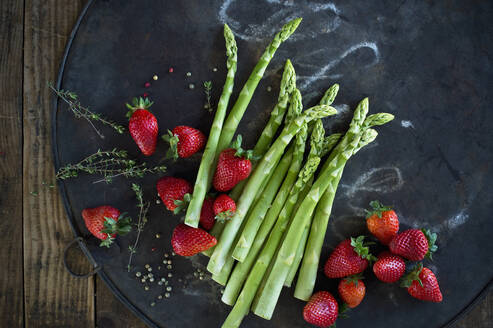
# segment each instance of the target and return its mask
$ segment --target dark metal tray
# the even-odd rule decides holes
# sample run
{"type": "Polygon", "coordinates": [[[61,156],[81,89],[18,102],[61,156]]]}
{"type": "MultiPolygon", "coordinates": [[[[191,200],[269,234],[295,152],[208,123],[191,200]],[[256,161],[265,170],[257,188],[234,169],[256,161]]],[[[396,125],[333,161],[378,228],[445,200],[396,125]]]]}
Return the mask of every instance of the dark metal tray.
{"type": "MultiPolygon", "coordinates": [[[[441,304],[422,303],[411,298],[399,286],[381,284],[367,274],[367,297],[350,318],[338,321],[338,327],[384,327],[391,323],[398,327],[443,327],[453,322],[483,295],[492,282],[493,270],[490,252],[493,247],[492,190],[492,132],[493,72],[490,55],[493,51],[492,1],[407,2],[351,1],[322,2],[304,1],[158,1],[152,0],[132,1],[88,1],[70,37],[60,71],[57,86],[77,92],[85,105],[126,126],[124,102],[147,91],[155,102],[153,109],[159,121],[161,134],[178,124],[190,124],[208,133],[212,116],[202,109],[204,100],[201,82],[212,79],[216,100],[225,76],[222,23],[229,23],[237,36],[239,51],[239,67],[236,82],[236,95],[272,35],[289,18],[303,15],[304,21],[292,39],[281,46],[258,89],[240,127],[248,145],[252,145],[263,126],[274,102],[284,59],[290,58],[296,67],[306,106],[314,104],[328,86],[337,80],[342,86],[336,104],[341,114],[325,121],[329,131],[343,130],[351,117],[351,110],[362,97],[369,96],[371,112],[387,111],[395,114],[396,120],[382,129],[375,145],[362,151],[347,165],[336,199],[322,257],[323,262],[332,247],[344,238],[364,232],[362,210],[372,198],[395,205],[403,227],[427,227],[439,233],[439,250],[430,266],[437,274],[445,298],[441,304]],[[148,90],[142,85],[149,80],[154,83],[148,90]],[[160,75],[158,82],[150,80],[154,74],[160,75]],[[194,90],[187,89],[190,82],[197,86],[194,90]],[[170,66],[175,73],[167,73],[170,66]]],[[[127,273],[128,246],[135,235],[122,238],[110,249],[99,248],[84,226],[80,213],[83,208],[110,204],[137,217],[134,196],[127,179],[117,179],[111,184],[93,184],[94,177],[83,176],[60,182],[59,187],[74,234],[85,238],[89,253],[102,268],[98,273],[115,295],[151,327],[219,327],[229,309],[220,300],[220,287],[209,279],[197,280],[192,273],[199,268],[205,270],[206,258],[173,258],[172,297],[149,306],[162,291],[155,286],[146,292],[134,272],[127,273]]],[[[161,141],[155,155],[148,159],[142,157],[128,134],[121,136],[103,127],[104,139],[100,139],[84,121],[75,119],[58,100],[53,109],[53,148],[56,168],[79,160],[99,149],[123,148],[138,160],[145,160],[151,165],[162,163],[166,147],[161,141]]],[[[157,175],[135,181],[144,187],[145,197],[152,200],[150,214],[135,263],[140,271],[147,262],[156,268],[170,248],[171,231],[181,218],[169,214],[162,205],[155,204],[157,175]],[[157,231],[163,235],[159,240],[153,236],[157,231]]],[[[301,315],[303,303],[292,298],[292,290],[285,288],[271,322],[250,315],[245,319],[243,327],[306,327],[301,315]]],[[[198,155],[169,165],[169,175],[182,176],[193,182],[200,159],[198,155]]],[[[335,291],[336,283],[320,274],[316,288],[335,291]]]]}

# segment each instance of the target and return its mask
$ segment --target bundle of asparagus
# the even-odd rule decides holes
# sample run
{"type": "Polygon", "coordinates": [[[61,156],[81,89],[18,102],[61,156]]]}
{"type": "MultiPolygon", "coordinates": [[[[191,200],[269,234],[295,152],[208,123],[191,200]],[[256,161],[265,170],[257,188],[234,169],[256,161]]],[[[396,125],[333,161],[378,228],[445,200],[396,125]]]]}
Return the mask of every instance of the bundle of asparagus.
{"type": "MultiPolygon", "coordinates": [[[[340,88],[336,83],[328,89],[318,105],[303,111],[301,93],[296,87],[296,76],[292,63],[287,59],[283,72],[278,99],[267,124],[252,152],[261,159],[256,163],[250,177],[237,185],[230,194],[237,202],[236,211],[230,220],[216,223],[210,232],[218,241],[216,245],[203,253],[210,258],[207,268],[212,274],[214,280],[225,286],[222,302],[234,306],[222,327],[238,327],[250,310],[260,317],[270,320],[283,286],[290,286],[299,270],[299,277],[296,284],[295,297],[306,300],[312,295],[323,242],[337,188],[347,161],[365,146],[375,140],[377,133],[372,127],[384,124],[394,119],[391,114],[380,113],[367,116],[369,105],[368,98],[364,99],[358,104],[348,130],[344,135],[338,134],[326,135],[321,118],[336,114],[336,109],[331,106],[340,88]],[[275,136],[284,119],[284,126],[276,139],[275,136]],[[316,175],[320,165],[328,153],[324,163],[316,175]],[[306,144],[309,133],[309,151],[306,144]]],[[[219,155],[229,144],[261,78],[278,47],[295,31],[301,20],[296,19],[287,23],[270,43],[254,69],[225,121],[227,107],[232,90],[236,70],[237,48],[232,31],[225,25],[224,32],[226,41],[228,73],[196,180],[192,197],[184,223],[197,228],[201,208],[206,193],[210,188],[215,166],[219,155]]]]}

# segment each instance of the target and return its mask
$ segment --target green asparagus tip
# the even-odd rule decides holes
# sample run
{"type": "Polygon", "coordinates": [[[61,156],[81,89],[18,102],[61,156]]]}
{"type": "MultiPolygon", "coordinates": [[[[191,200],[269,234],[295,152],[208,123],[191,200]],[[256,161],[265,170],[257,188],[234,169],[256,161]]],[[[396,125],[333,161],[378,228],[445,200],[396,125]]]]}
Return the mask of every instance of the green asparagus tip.
{"type": "Polygon", "coordinates": [[[358,148],[361,148],[374,141],[378,135],[377,131],[373,129],[367,129],[369,130],[365,130],[361,138],[359,143],[358,148]]]}
{"type": "Polygon", "coordinates": [[[294,68],[290,60],[288,59],[285,64],[280,85],[279,101],[281,101],[284,96],[291,94],[296,87],[296,73],[294,68]]]}
{"type": "Polygon", "coordinates": [[[377,113],[375,114],[369,115],[365,120],[364,125],[368,127],[377,126],[385,124],[393,120],[395,116],[389,113],[377,113]]]}
{"type": "Polygon", "coordinates": [[[333,84],[325,93],[320,102],[320,104],[329,105],[331,105],[334,101],[338,93],[339,89],[339,84],[335,83],[337,84],[333,84]]]}
{"type": "Polygon", "coordinates": [[[295,31],[301,22],[302,20],[301,16],[300,18],[296,18],[292,20],[285,24],[280,32],[280,36],[281,42],[283,42],[289,38],[291,34],[295,31]]]}

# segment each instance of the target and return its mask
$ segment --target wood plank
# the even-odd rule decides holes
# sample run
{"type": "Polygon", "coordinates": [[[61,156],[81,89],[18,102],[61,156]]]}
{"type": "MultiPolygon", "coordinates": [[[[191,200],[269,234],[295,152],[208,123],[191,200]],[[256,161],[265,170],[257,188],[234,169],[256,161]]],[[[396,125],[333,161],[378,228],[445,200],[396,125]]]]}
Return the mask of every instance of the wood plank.
{"type": "Polygon", "coordinates": [[[122,303],[118,301],[100,278],[98,277],[96,281],[96,323],[97,327],[112,328],[145,328],[148,327],[128,309],[122,303]]]}
{"type": "Polygon", "coordinates": [[[22,161],[22,94],[23,90],[22,79],[23,24],[24,14],[23,1],[13,0],[0,1],[0,143],[0,189],[4,192],[0,198],[0,243],[0,262],[4,266],[0,272],[0,327],[23,327],[23,284],[22,237],[22,169],[21,165],[22,161]]]}
{"type": "Polygon", "coordinates": [[[457,322],[454,328],[490,328],[493,323],[493,288],[488,294],[485,299],[468,313],[464,318],[457,322]]]}
{"type": "Polygon", "coordinates": [[[25,0],[24,46],[24,107],[23,126],[24,138],[23,161],[23,176],[24,246],[25,327],[94,327],[94,279],[80,280],[72,277],[66,272],[62,264],[62,252],[65,244],[73,239],[60,198],[57,191],[43,186],[43,182],[50,183],[54,181],[50,135],[50,121],[52,105],[52,95],[47,87],[47,81],[55,81],[65,44],[84,2],[72,0],[25,0]]]}

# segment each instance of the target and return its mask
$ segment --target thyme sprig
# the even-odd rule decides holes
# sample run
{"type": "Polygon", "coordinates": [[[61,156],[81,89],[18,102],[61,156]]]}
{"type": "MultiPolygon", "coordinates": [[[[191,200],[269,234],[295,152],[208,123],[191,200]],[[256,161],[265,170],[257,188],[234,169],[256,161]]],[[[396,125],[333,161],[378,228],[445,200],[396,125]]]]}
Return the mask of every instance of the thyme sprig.
{"type": "Polygon", "coordinates": [[[147,222],[147,213],[151,202],[144,202],[142,188],[136,184],[132,184],[132,190],[135,192],[138,203],[137,206],[139,210],[138,222],[136,226],[137,228],[137,236],[135,241],[133,245],[129,246],[129,253],[130,251],[129,261],[127,267],[128,272],[130,272],[133,255],[137,253],[137,248],[141,233],[144,227],[147,222]]]}
{"type": "Polygon", "coordinates": [[[212,92],[212,82],[210,81],[204,81],[203,85],[204,87],[204,92],[206,96],[206,103],[204,106],[204,108],[208,110],[211,113],[213,111],[213,107],[211,102],[212,92]]]}
{"type": "Polygon", "coordinates": [[[103,124],[111,127],[121,134],[125,131],[124,127],[118,124],[103,117],[99,114],[92,111],[87,107],[83,106],[80,102],[77,94],[71,91],[59,89],[55,88],[53,84],[49,82],[49,86],[58,97],[68,104],[70,109],[76,118],[82,118],[86,120],[93,128],[100,137],[104,139],[104,136],[96,127],[93,122],[99,122],[103,124]]]}
{"type": "Polygon", "coordinates": [[[119,150],[115,149],[108,151],[103,151],[99,150],[95,153],[74,164],[69,164],[59,169],[55,177],[62,180],[74,177],[77,177],[80,172],[84,172],[90,174],[95,174],[102,175],[103,179],[98,180],[92,183],[97,183],[102,182],[111,183],[114,178],[119,176],[132,177],[143,177],[145,174],[161,172],[165,172],[166,168],[165,166],[158,166],[150,168],[146,167],[146,163],[136,163],[134,160],[128,159],[127,151],[119,150]]]}

